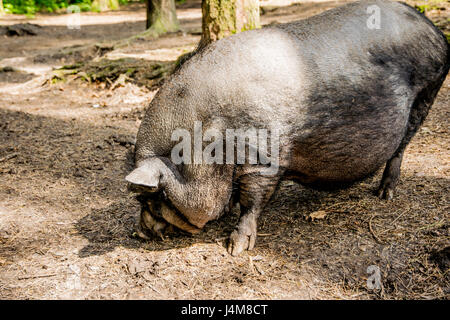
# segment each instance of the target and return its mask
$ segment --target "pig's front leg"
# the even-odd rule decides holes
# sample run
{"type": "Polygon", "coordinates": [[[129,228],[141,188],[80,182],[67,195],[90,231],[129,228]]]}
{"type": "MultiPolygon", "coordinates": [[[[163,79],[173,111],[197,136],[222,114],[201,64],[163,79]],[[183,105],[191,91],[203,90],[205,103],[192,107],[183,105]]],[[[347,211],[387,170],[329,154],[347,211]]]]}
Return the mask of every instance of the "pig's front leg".
{"type": "Polygon", "coordinates": [[[395,188],[399,180],[401,163],[402,163],[403,151],[397,153],[387,162],[378,191],[378,197],[382,199],[391,200],[393,199],[395,188]]]}
{"type": "Polygon", "coordinates": [[[240,220],[236,228],[230,235],[228,247],[228,252],[235,257],[245,250],[252,250],[255,245],[257,234],[257,220],[261,212],[269,201],[275,190],[280,179],[281,174],[274,176],[264,176],[257,173],[250,173],[240,177],[239,190],[239,201],[241,212],[240,220]]]}

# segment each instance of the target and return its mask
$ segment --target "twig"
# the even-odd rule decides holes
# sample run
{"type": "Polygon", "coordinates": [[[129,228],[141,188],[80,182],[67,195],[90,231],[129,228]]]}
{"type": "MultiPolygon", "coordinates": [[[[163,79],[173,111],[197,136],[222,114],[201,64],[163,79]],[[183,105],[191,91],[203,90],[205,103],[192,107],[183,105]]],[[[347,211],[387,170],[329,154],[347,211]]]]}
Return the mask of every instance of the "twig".
{"type": "Polygon", "coordinates": [[[45,274],[43,275],[38,275],[22,277],[19,277],[18,280],[33,279],[37,278],[41,278],[50,277],[58,275],[59,274],[45,274]]]}
{"type": "Polygon", "coordinates": [[[11,154],[10,154],[4,157],[0,158],[0,162],[6,161],[16,157],[18,156],[18,153],[13,153],[11,154]]]}
{"type": "Polygon", "coordinates": [[[264,276],[265,272],[256,264],[254,264],[255,269],[257,270],[260,275],[264,276]]]}
{"type": "Polygon", "coordinates": [[[421,227],[417,229],[417,233],[418,231],[427,230],[432,230],[438,228],[439,228],[444,225],[445,225],[445,219],[442,220],[432,224],[421,227]]]}
{"type": "Polygon", "coordinates": [[[147,286],[153,290],[154,291],[158,293],[159,294],[161,294],[161,292],[159,291],[151,285],[152,284],[147,283],[147,286]]]}
{"type": "Polygon", "coordinates": [[[249,256],[248,259],[249,263],[249,267],[252,273],[255,274],[255,267],[252,260],[251,256],[249,256]]]}
{"type": "Polygon", "coordinates": [[[372,235],[376,241],[376,242],[380,244],[384,244],[385,243],[381,241],[375,233],[372,227],[372,222],[373,218],[377,215],[374,215],[370,218],[369,223],[369,229],[372,235]]]}

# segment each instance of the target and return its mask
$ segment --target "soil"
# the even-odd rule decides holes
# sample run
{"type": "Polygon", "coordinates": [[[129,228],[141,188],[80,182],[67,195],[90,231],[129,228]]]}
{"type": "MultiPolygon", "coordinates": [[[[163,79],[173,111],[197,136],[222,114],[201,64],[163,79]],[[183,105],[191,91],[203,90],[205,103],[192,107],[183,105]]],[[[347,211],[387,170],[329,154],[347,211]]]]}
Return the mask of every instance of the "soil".
{"type": "MultiPolygon", "coordinates": [[[[225,248],[226,239],[237,221],[237,212],[208,224],[202,233],[193,237],[180,232],[164,240],[142,241],[132,237],[140,211],[137,201],[127,192],[124,177],[130,170],[134,139],[145,108],[154,96],[156,89],[128,81],[107,85],[107,81],[83,81],[79,79],[51,82],[56,68],[81,61],[124,58],[148,61],[175,61],[178,56],[195,48],[199,40],[201,21],[200,1],[188,1],[177,9],[183,31],[155,39],[131,38],[145,29],[145,7],[141,4],[132,4],[114,12],[81,14],[81,30],[69,30],[66,25],[66,14],[38,14],[30,21],[23,16],[0,16],[0,25],[35,24],[34,35],[1,36],[0,59],[0,299],[326,299],[448,299],[450,294],[449,253],[450,244],[449,229],[450,159],[449,155],[450,77],[444,83],[426,121],[407,149],[402,166],[402,175],[394,201],[379,200],[374,194],[382,172],[345,190],[329,192],[308,189],[286,180],[260,219],[256,249],[236,257],[229,256],[225,248]],[[381,288],[373,290],[366,284],[375,269],[381,272],[381,288]],[[98,50],[120,42],[113,50],[98,50]]],[[[289,21],[309,16],[343,3],[322,1],[265,10],[262,19],[263,24],[289,21]]],[[[438,8],[426,14],[443,29],[448,29],[449,3],[440,3],[438,8]]]]}

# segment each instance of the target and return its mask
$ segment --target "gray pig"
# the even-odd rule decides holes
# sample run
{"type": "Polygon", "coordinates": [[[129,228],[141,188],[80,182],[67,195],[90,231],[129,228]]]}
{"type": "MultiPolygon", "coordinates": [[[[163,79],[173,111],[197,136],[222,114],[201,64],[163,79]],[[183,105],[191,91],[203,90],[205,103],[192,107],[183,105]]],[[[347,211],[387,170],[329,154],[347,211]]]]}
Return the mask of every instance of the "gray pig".
{"type": "MultiPolygon", "coordinates": [[[[378,195],[385,199],[392,199],[399,176],[403,153],[407,145],[424,120],[449,70],[450,50],[445,37],[425,16],[405,4],[380,0],[351,3],[307,19],[237,34],[213,43],[199,50],[178,69],[160,89],[149,106],[138,132],[135,150],[135,168],[126,178],[131,190],[138,193],[142,208],[138,234],[147,240],[149,234],[161,235],[170,224],[191,233],[198,233],[207,222],[216,219],[229,210],[235,200],[240,206],[241,214],[239,222],[229,239],[228,250],[233,256],[254,247],[257,233],[257,218],[270,199],[281,179],[293,179],[305,185],[328,186],[350,183],[361,180],[385,165],[378,195]],[[222,133],[231,128],[263,128],[277,132],[278,149],[270,152],[277,155],[278,163],[275,172],[267,174],[267,163],[234,163],[219,161],[212,164],[200,164],[193,162],[178,163],[173,160],[173,150],[178,142],[172,134],[181,128],[191,136],[212,129],[222,133]]],[[[246,137],[246,152],[253,147],[246,137]]],[[[183,157],[192,151],[183,149],[183,157]]]]}

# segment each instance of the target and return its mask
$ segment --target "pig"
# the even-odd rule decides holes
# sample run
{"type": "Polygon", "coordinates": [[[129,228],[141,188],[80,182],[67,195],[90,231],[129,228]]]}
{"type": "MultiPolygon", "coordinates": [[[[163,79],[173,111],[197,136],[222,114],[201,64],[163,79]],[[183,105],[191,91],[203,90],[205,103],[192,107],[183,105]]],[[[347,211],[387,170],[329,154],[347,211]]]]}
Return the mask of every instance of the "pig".
{"type": "MultiPolygon", "coordinates": [[[[137,234],[147,240],[154,234],[163,237],[166,230],[173,227],[195,234],[201,231],[207,222],[219,218],[238,202],[240,209],[240,220],[228,239],[227,250],[234,256],[255,247],[258,217],[271,198],[282,179],[291,179],[307,186],[325,187],[344,186],[362,180],[385,166],[378,192],[380,198],[391,200],[399,178],[402,159],[406,147],[424,120],[449,70],[450,50],[446,38],[426,17],[406,4],[381,0],[353,2],[307,19],[235,34],[201,48],[179,67],[157,92],[146,112],[138,132],[135,147],[135,168],[126,178],[130,190],[136,193],[141,205],[141,215],[137,234]],[[211,164],[173,161],[173,149],[181,142],[172,136],[179,128],[190,137],[212,130],[223,134],[218,146],[226,143],[225,132],[231,128],[260,128],[277,133],[266,140],[278,141],[276,149],[266,154],[277,154],[275,170],[268,170],[268,163],[217,161],[211,164]]],[[[244,136],[246,152],[256,147],[244,136]]],[[[194,147],[182,150],[183,156],[190,154],[194,147]]],[[[204,135],[200,142],[204,148],[208,140],[204,135]]]]}

